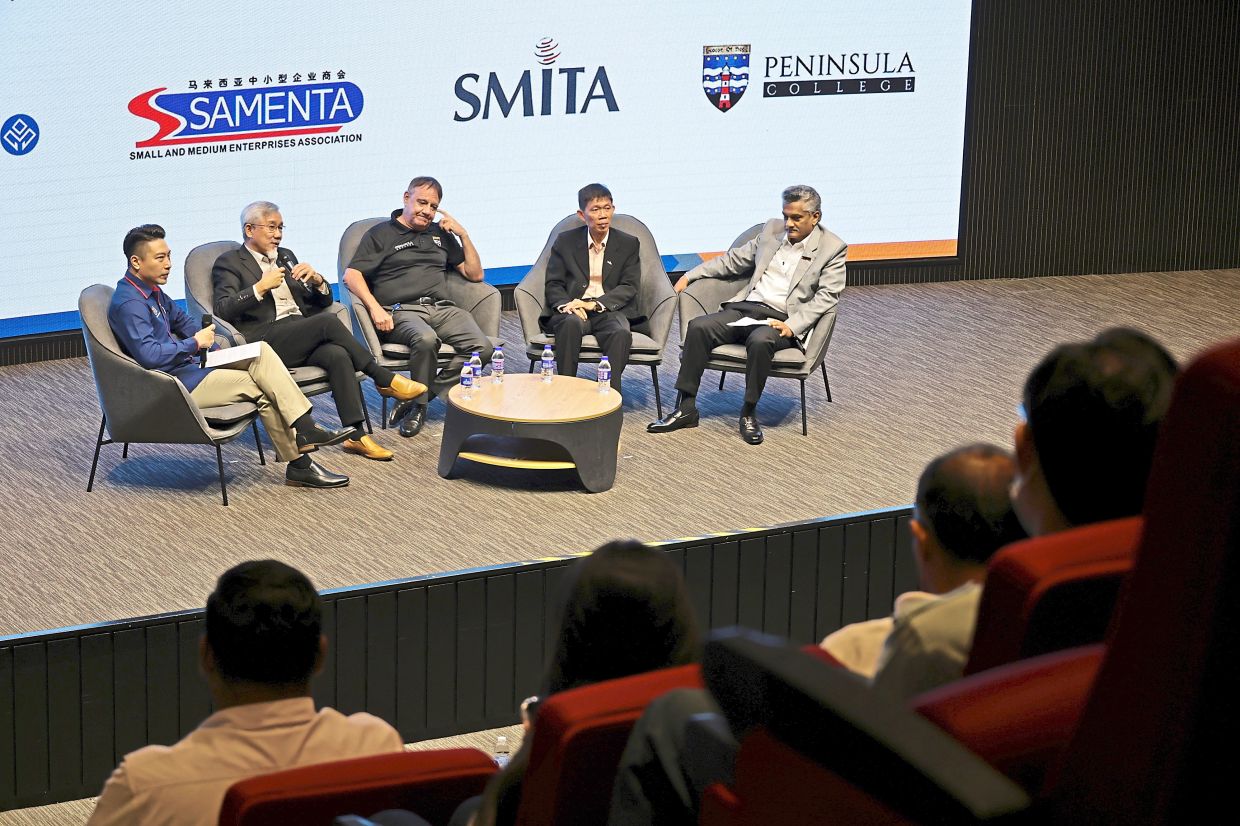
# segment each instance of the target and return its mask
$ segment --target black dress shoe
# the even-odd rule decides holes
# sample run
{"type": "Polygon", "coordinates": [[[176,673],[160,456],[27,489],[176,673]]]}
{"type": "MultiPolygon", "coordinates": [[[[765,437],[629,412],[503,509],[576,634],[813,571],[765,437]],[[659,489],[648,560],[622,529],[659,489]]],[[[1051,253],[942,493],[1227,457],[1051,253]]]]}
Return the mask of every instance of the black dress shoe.
{"type": "Polygon", "coordinates": [[[286,485],[319,488],[333,488],[347,486],[349,482],[349,477],[328,471],[318,464],[312,461],[307,468],[299,468],[289,465],[286,469],[286,485]]]}
{"type": "Polygon", "coordinates": [[[398,434],[403,437],[412,437],[418,434],[423,428],[425,424],[427,409],[427,405],[417,405],[414,410],[407,415],[400,423],[398,434]]]}
{"type": "Polygon", "coordinates": [[[320,447],[335,445],[354,437],[355,429],[351,427],[347,427],[339,429],[326,429],[315,423],[313,428],[303,433],[297,433],[297,442],[299,450],[303,454],[315,451],[320,447]]]}
{"type": "Polygon", "coordinates": [[[744,415],[740,417],[739,426],[739,430],[742,437],[748,444],[755,445],[762,443],[764,435],[758,422],[755,415],[744,415]]]}
{"type": "Polygon", "coordinates": [[[415,400],[406,400],[398,403],[393,407],[389,415],[387,422],[387,427],[396,427],[417,404],[415,400]]]}
{"type": "Polygon", "coordinates": [[[697,427],[699,423],[699,412],[695,409],[687,413],[678,408],[671,413],[658,420],[647,425],[647,431],[651,433],[662,433],[674,431],[679,429],[697,427]]]}

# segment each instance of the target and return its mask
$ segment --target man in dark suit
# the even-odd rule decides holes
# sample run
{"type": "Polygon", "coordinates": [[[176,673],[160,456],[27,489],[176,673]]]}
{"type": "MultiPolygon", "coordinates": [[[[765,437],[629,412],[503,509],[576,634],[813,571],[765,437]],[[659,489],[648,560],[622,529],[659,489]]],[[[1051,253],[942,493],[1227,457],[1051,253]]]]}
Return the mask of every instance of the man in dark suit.
{"type": "Polygon", "coordinates": [[[640,287],[640,243],[637,238],[610,227],[614,209],[612,194],[605,186],[594,182],[578,192],[579,216],[586,226],[562,232],[553,244],[545,281],[546,302],[540,325],[554,335],[557,370],[562,375],[576,375],[582,338],[586,334],[594,334],[611,365],[611,385],[617,392],[621,391],[622,374],[629,358],[632,341],[631,326],[646,320],[638,313],[637,298],[640,287]]]}
{"type": "Polygon", "coordinates": [[[278,206],[261,200],[244,208],[241,218],[244,245],[221,255],[213,266],[214,314],[234,325],[248,341],[265,340],[289,367],[312,365],[325,369],[342,425],[355,431],[342,447],[372,460],[390,460],[393,454],[365,433],[362,392],[355,375],[358,370],[374,380],[381,394],[406,402],[427,391],[425,386],[381,366],[332,312],[324,312],[335,300],[324,278],[307,263],[299,262],[291,250],[280,246],[284,225],[278,206]]]}

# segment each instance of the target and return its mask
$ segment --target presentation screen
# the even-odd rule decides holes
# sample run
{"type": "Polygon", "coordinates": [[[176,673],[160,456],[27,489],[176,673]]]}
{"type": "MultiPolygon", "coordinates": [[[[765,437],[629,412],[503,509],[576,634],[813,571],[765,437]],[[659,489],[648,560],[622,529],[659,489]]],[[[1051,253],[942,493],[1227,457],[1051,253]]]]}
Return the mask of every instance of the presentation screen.
{"type": "Polygon", "coordinates": [[[650,228],[669,271],[684,270],[722,250],[745,228],[781,213],[780,191],[790,184],[810,184],[822,194],[822,223],[850,244],[850,261],[955,256],[959,227],[971,1],[829,0],[787,7],[724,0],[585,4],[559,0],[453,3],[266,0],[262,2],[75,4],[9,0],[0,5],[0,178],[4,195],[0,228],[0,337],[75,328],[77,294],[92,283],[114,284],[126,266],[120,244],[130,226],[163,224],[176,262],[168,293],[183,297],[180,261],[199,243],[241,238],[240,210],[257,199],[279,204],[286,227],[283,243],[335,282],[339,236],[353,220],[392,213],[412,176],[433,175],[445,186],[441,206],[470,233],[492,284],[515,283],[536,259],[553,225],[577,209],[576,191],[598,181],[613,191],[617,211],[638,217],[650,228]]]}

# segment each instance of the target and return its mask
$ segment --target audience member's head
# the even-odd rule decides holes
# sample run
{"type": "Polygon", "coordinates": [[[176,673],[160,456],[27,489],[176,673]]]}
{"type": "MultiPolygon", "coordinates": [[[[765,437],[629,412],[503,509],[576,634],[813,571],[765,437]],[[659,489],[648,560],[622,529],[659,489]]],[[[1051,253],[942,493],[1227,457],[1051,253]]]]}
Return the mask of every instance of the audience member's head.
{"type": "Polygon", "coordinates": [[[309,580],[294,568],[274,560],[243,562],[222,574],[207,601],[202,663],[219,704],[221,691],[235,703],[262,701],[237,697],[299,696],[307,693],[309,680],[322,664],[326,643],[322,630],[322,608],[320,598],[309,580]]]}
{"type": "Polygon", "coordinates": [[[931,461],[919,477],[915,501],[915,515],[910,524],[922,588],[933,593],[944,593],[970,580],[980,580],[990,557],[1002,546],[1026,537],[1012,506],[1010,490],[1015,473],[1015,464],[1010,454],[998,447],[987,444],[973,444],[958,448],[931,461]]]}
{"type": "Polygon", "coordinates": [[[653,550],[633,540],[611,541],[572,565],[565,584],[562,619],[556,645],[545,680],[544,695],[587,684],[695,661],[699,652],[699,633],[682,575],[663,552],[653,550]]]}
{"type": "Polygon", "coordinates": [[[1065,344],[1054,349],[1030,374],[1024,388],[1023,405],[1025,421],[1018,425],[1015,434],[1017,465],[1014,499],[1019,517],[1030,534],[1041,535],[1070,527],[1139,514],[1159,428],[1168,407],[1177,366],[1170,354],[1150,337],[1136,330],[1118,328],[1105,331],[1090,342],[1065,344]]]}

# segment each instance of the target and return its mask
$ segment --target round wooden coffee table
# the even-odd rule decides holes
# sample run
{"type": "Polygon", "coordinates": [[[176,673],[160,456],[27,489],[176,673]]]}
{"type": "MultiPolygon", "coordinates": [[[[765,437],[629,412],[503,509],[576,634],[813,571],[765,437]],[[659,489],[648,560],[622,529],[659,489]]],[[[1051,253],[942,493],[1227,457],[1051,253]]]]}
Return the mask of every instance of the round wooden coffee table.
{"type": "Polygon", "coordinates": [[[555,375],[550,383],[544,383],[538,374],[507,374],[502,384],[495,384],[485,375],[466,401],[459,384],[448,393],[446,418],[438,465],[439,476],[452,479],[458,458],[503,467],[537,470],[575,469],[584,487],[592,493],[611,489],[615,478],[618,443],[622,423],[621,396],[612,389],[600,393],[595,381],[555,375]]]}

